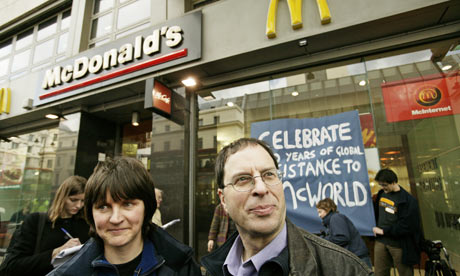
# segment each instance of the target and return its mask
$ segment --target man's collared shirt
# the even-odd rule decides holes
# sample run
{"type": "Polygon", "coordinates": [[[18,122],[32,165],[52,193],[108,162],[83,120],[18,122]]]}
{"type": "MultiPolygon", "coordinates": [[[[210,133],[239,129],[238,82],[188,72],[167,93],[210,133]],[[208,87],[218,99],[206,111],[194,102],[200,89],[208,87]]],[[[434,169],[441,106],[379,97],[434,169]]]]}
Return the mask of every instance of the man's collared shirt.
{"type": "Polygon", "coordinates": [[[224,275],[245,276],[257,275],[260,269],[265,262],[279,255],[283,249],[287,246],[287,228],[286,223],[281,232],[266,246],[259,252],[243,263],[242,260],[243,249],[243,245],[240,236],[236,238],[226,258],[224,263],[223,268],[224,275]]]}

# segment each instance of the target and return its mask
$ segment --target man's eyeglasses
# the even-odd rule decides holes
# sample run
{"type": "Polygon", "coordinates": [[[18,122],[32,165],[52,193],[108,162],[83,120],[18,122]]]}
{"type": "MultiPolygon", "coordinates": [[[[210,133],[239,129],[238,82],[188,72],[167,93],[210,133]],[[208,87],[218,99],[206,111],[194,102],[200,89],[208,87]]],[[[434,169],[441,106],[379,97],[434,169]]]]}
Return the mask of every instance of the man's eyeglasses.
{"type": "Polygon", "coordinates": [[[227,183],[224,188],[230,185],[237,191],[242,192],[247,192],[252,190],[255,186],[255,178],[260,177],[265,184],[269,186],[276,186],[282,182],[282,172],[276,169],[272,169],[264,172],[259,176],[245,175],[239,175],[235,177],[231,183],[227,183]]]}

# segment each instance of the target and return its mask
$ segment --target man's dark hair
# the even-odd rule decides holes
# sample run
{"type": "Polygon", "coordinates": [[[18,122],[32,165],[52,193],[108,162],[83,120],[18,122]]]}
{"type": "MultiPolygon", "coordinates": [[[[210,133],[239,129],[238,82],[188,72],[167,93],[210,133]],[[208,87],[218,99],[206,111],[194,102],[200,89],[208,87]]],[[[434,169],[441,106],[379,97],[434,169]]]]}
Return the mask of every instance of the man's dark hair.
{"type": "Polygon", "coordinates": [[[224,178],[224,172],[225,164],[228,158],[233,154],[249,146],[260,146],[264,148],[269,154],[273,160],[276,167],[278,170],[278,163],[274,154],[270,147],[263,141],[253,138],[241,138],[224,147],[219,153],[216,159],[215,170],[216,179],[218,187],[222,189],[224,186],[223,180],[224,178]]]}
{"type": "Polygon", "coordinates": [[[377,174],[375,178],[376,181],[392,184],[398,182],[398,178],[395,172],[390,169],[381,169],[377,174]]]}
{"type": "Polygon", "coordinates": [[[86,219],[90,226],[90,235],[97,237],[92,209],[94,205],[98,206],[103,205],[106,201],[107,194],[108,192],[114,201],[139,199],[143,201],[144,205],[144,217],[142,229],[142,233],[144,236],[154,227],[151,221],[157,206],[154,189],[153,179],[142,163],[136,159],[128,157],[116,157],[97,164],[86,185],[84,205],[86,219]]]}

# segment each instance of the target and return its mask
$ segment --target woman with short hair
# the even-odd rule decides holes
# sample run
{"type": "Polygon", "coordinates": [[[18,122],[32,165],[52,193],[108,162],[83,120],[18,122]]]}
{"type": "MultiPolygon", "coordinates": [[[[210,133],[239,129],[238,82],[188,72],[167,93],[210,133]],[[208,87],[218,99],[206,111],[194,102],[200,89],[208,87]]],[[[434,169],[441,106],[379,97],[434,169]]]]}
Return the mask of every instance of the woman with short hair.
{"type": "Polygon", "coordinates": [[[68,261],[49,274],[50,276],[64,275],[69,276],[92,275],[122,276],[129,275],[155,276],[176,275],[201,275],[201,271],[193,258],[193,250],[189,247],[176,240],[160,227],[153,224],[151,220],[157,206],[152,177],[141,162],[133,158],[125,157],[118,157],[98,164],[89,179],[85,192],[85,210],[86,218],[90,225],[90,232],[93,238],[85,244],[79,252],[68,261]]]}

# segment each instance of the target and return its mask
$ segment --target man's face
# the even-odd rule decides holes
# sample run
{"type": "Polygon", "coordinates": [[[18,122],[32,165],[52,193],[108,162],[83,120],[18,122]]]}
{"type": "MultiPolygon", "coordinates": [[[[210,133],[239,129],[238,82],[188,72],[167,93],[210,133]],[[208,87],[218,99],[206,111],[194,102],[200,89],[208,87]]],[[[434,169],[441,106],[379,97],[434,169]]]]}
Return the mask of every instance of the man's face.
{"type": "Polygon", "coordinates": [[[379,184],[382,188],[385,193],[389,193],[395,190],[395,186],[399,185],[396,183],[390,183],[379,181],[379,184]]]}
{"type": "Polygon", "coordinates": [[[105,204],[99,206],[93,205],[92,207],[93,217],[97,234],[104,241],[104,250],[113,250],[119,253],[119,249],[136,247],[140,246],[142,248],[143,243],[142,238],[142,228],[145,210],[144,201],[137,199],[129,200],[113,201],[112,197],[107,192],[105,204]]]}
{"type": "Polygon", "coordinates": [[[226,184],[231,183],[240,175],[246,175],[259,176],[266,171],[276,169],[275,164],[268,152],[262,147],[258,145],[256,146],[249,146],[228,157],[227,161],[224,168],[224,177],[223,182],[226,187],[218,190],[221,201],[226,211],[235,223],[240,235],[245,236],[269,237],[277,235],[281,230],[284,225],[286,214],[286,209],[282,182],[274,186],[268,186],[262,181],[261,177],[254,178],[255,184],[253,189],[247,192],[236,191],[232,186],[226,184]]]}

